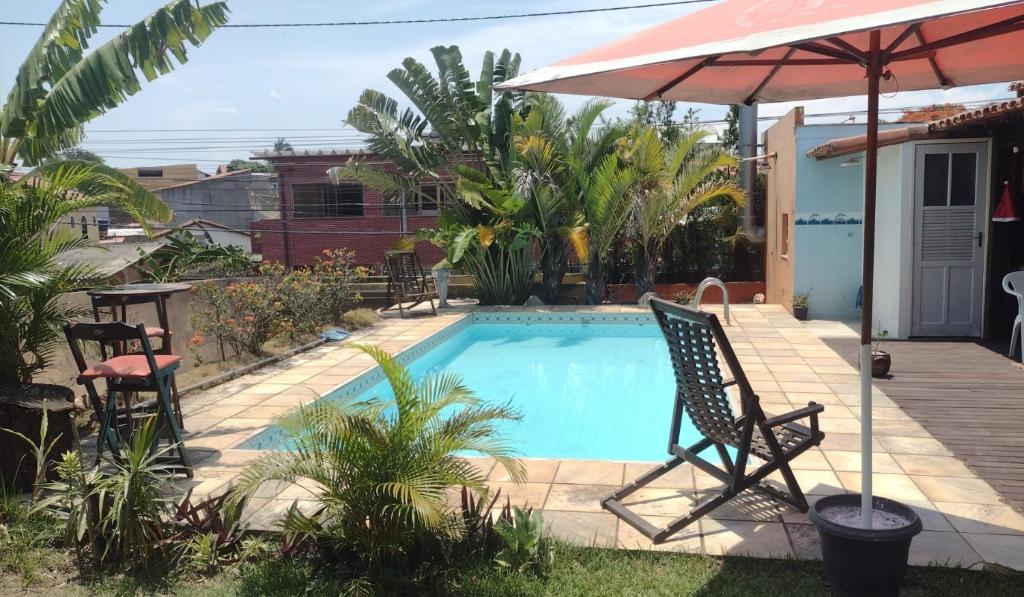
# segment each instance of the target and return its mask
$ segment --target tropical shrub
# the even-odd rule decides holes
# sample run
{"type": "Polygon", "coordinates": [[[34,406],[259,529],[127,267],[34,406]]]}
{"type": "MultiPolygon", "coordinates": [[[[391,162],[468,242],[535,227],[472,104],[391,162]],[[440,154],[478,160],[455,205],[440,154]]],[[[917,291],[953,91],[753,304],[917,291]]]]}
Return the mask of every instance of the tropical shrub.
{"type": "Polygon", "coordinates": [[[342,317],[346,310],[361,301],[362,297],[354,290],[354,285],[368,276],[368,270],[364,267],[358,267],[354,265],[355,253],[344,249],[323,250],[321,257],[317,257],[312,267],[313,274],[319,280],[321,293],[320,300],[331,324],[338,325],[342,322],[342,317]]]}
{"type": "Polygon", "coordinates": [[[145,280],[152,282],[176,282],[187,276],[196,274],[201,272],[208,277],[237,276],[247,273],[252,267],[252,263],[243,249],[237,246],[225,246],[214,244],[208,232],[203,231],[205,243],[200,241],[189,230],[182,230],[168,237],[168,243],[159,250],[148,254],[139,249],[141,260],[131,267],[145,280]]]}
{"type": "Polygon", "coordinates": [[[554,561],[554,545],[545,538],[542,514],[514,506],[511,517],[499,519],[494,528],[504,544],[495,557],[495,561],[499,566],[519,572],[529,569],[542,570],[546,568],[554,561]]]}
{"type": "Polygon", "coordinates": [[[318,401],[280,419],[293,450],[266,454],[247,468],[240,477],[239,491],[251,492],[267,481],[310,483],[319,486],[318,509],[309,515],[292,508],[282,525],[291,545],[308,541],[342,564],[356,586],[380,579],[385,572],[415,567],[418,559],[438,554],[437,545],[462,538],[466,529],[447,503],[448,489],[461,486],[486,495],[485,474],[456,455],[465,451],[478,452],[503,464],[517,482],[524,479],[523,465],[512,457],[511,446],[496,433],[495,422],[519,418],[509,407],[484,404],[450,372],[432,373],[418,382],[390,355],[372,346],[354,345],[378,362],[395,395],[393,399],[376,398],[366,401],[318,401]],[[421,552],[419,548],[425,545],[434,547],[421,552]]]}
{"type": "Polygon", "coordinates": [[[258,357],[264,356],[264,345],[275,336],[287,330],[290,324],[285,315],[284,305],[272,286],[263,280],[234,282],[222,287],[214,282],[203,282],[194,285],[192,290],[196,298],[192,305],[192,322],[200,342],[208,335],[214,337],[223,357],[225,344],[231,347],[235,354],[248,354],[258,357]]]}
{"type": "Polygon", "coordinates": [[[298,269],[286,271],[281,263],[273,262],[261,265],[260,272],[261,276],[255,283],[265,286],[270,294],[275,297],[281,308],[279,326],[279,331],[287,332],[293,342],[300,338],[316,333],[327,317],[326,306],[322,300],[323,292],[323,281],[309,269],[298,269]]]}

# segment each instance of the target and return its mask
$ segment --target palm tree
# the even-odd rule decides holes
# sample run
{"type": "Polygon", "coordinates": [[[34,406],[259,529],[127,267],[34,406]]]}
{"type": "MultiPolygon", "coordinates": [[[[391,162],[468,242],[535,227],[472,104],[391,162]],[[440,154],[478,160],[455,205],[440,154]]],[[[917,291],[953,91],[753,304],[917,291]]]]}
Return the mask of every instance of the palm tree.
{"type": "Polygon", "coordinates": [[[293,147],[284,137],[280,137],[276,139],[273,145],[273,151],[276,152],[294,151],[293,147]]]}
{"type": "Polygon", "coordinates": [[[79,310],[60,301],[62,294],[103,281],[92,267],[69,261],[69,252],[89,245],[91,241],[64,225],[70,214],[103,205],[120,208],[145,226],[151,221],[169,222],[172,213],[158,198],[126,176],[105,166],[87,162],[65,161],[41,166],[13,182],[8,174],[0,174],[0,383],[31,382],[33,375],[46,367],[60,338],[62,325],[78,314],[79,310]]]}
{"type": "Polygon", "coordinates": [[[697,208],[716,201],[725,201],[731,206],[743,206],[744,192],[733,180],[721,176],[721,170],[735,167],[738,161],[726,148],[718,144],[704,144],[704,140],[713,133],[706,129],[695,129],[682,132],[677,140],[665,144],[654,127],[639,127],[634,129],[621,153],[624,159],[637,174],[631,194],[633,198],[630,226],[634,241],[634,265],[637,297],[652,290],[662,248],[669,235],[697,208]]]}
{"type": "Polygon", "coordinates": [[[174,0],[88,54],[84,53],[89,39],[98,29],[103,0],[63,0],[44,28],[41,35],[20,67],[6,102],[0,109],[0,164],[13,164],[19,157],[24,164],[32,165],[63,150],[74,148],[83,138],[83,124],[119,105],[141,88],[139,73],[149,82],[171,71],[176,63],[187,62],[186,43],[197,47],[217,28],[227,22],[227,7],[222,1],[199,7],[190,0],[174,0]]]}
{"type": "Polygon", "coordinates": [[[249,466],[240,477],[239,496],[247,495],[267,481],[298,482],[317,489],[321,512],[307,517],[293,511],[285,518],[285,533],[309,534],[359,556],[366,572],[374,576],[427,534],[458,538],[464,529],[452,515],[446,501],[448,489],[462,485],[486,496],[485,473],[457,456],[468,451],[497,459],[518,483],[525,479],[523,464],[512,457],[510,445],[499,437],[494,423],[520,418],[507,407],[483,404],[453,373],[432,373],[418,382],[392,356],[377,348],[365,345],[352,345],[370,355],[381,367],[395,398],[364,401],[319,401],[287,415],[281,420],[292,449],[267,454],[249,466]]]}

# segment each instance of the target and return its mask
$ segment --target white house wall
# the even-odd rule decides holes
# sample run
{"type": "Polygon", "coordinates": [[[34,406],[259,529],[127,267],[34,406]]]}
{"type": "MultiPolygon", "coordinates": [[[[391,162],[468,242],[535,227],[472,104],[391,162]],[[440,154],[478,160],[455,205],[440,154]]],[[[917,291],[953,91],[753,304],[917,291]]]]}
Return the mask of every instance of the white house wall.
{"type": "MultiPolygon", "coordinates": [[[[906,338],[910,332],[910,310],[912,294],[913,232],[913,175],[914,143],[879,148],[875,228],[875,252],[873,321],[872,330],[887,330],[891,338],[906,338]]],[[[863,189],[863,171],[861,167],[861,188],[863,189]]]]}

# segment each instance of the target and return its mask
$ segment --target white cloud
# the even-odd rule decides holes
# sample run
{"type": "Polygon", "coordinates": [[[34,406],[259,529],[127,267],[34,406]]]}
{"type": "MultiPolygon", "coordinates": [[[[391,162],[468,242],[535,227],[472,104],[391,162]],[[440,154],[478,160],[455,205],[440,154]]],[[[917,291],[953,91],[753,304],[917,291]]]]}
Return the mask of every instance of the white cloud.
{"type": "Polygon", "coordinates": [[[282,99],[282,97],[280,93],[279,93],[277,89],[270,89],[267,95],[271,99],[278,100],[282,99]]]}

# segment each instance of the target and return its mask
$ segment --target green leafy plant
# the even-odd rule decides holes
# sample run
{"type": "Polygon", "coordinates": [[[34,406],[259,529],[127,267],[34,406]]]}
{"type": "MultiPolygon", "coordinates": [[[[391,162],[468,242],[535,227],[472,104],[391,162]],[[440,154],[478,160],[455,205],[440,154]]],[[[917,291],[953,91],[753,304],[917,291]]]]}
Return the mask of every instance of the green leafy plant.
{"type": "Polygon", "coordinates": [[[696,292],[692,290],[682,290],[673,294],[673,301],[684,306],[692,306],[694,300],[696,296],[696,292]]]}
{"type": "Polygon", "coordinates": [[[215,269],[219,274],[231,276],[243,275],[253,265],[244,250],[237,246],[224,246],[213,243],[212,238],[208,232],[203,231],[202,242],[189,230],[179,230],[167,237],[168,243],[156,251],[147,254],[139,249],[141,260],[132,267],[144,280],[154,282],[176,282],[191,274],[206,270],[215,269]]]}
{"type": "Polygon", "coordinates": [[[237,355],[244,353],[259,357],[264,355],[264,346],[270,339],[287,330],[289,322],[285,316],[285,307],[274,287],[263,279],[253,281],[235,282],[222,286],[214,282],[204,282],[193,285],[193,292],[196,298],[192,305],[192,323],[198,337],[195,344],[202,344],[207,336],[214,336],[223,359],[227,356],[223,345],[229,345],[237,355]]]}
{"type": "Polygon", "coordinates": [[[48,412],[46,408],[46,403],[44,399],[42,407],[42,413],[40,421],[39,438],[35,440],[19,432],[6,428],[0,427],[0,431],[8,433],[21,439],[29,446],[31,454],[35,462],[35,471],[32,496],[33,501],[39,500],[42,496],[50,461],[49,457],[57,443],[63,435],[59,433],[47,443],[49,435],[48,430],[48,412]]]}
{"type": "Polygon", "coordinates": [[[876,332],[874,340],[875,340],[875,344],[873,349],[873,353],[876,354],[881,353],[881,347],[883,340],[889,336],[889,331],[879,327],[879,330],[876,332]]]}
{"type": "Polygon", "coordinates": [[[514,506],[511,519],[499,519],[494,528],[504,545],[495,557],[495,561],[499,566],[519,572],[529,569],[542,570],[548,567],[553,562],[554,554],[553,545],[545,539],[542,514],[514,506]]]}
{"type": "Polygon", "coordinates": [[[320,281],[320,300],[329,322],[338,325],[342,322],[342,315],[354,305],[363,300],[353,285],[369,277],[367,269],[355,265],[355,252],[343,249],[324,250],[315,260],[311,268],[314,276],[320,281]]]}
{"type": "Polygon", "coordinates": [[[267,454],[246,468],[239,480],[240,492],[251,492],[268,480],[318,485],[317,509],[308,515],[293,508],[282,523],[290,546],[313,540],[327,553],[343,554],[352,578],[379,578],[384,570],[409,564],[416,547],[426,541],[454,541],[466,531],[447,503],[448,488],[464,486],[486,495],[485,474],[456,455],[466,451],[478,452],[503,464],[517,483],[525,478],[522,464],[512,457],[511,446],[497,434],[496,421],[519,419],[509,407],[484,404],[451,373],[430,374],[418,382],[393,357],[373,346],[353,345],[377,361],[394,394],[394,399],[322,401],[303,407],[279,420],[293,449],[267,454]]]}
{"type": "Polygon", "coordinates": [[[83,124],[121,104],[141,89],[140,75],[148,81],[169,73],[174,67],[187,61],[187,45],[199,46],[214,30],[227,22],[227,7],[223,1],[201,6],[189,0],[174,0],[87,54],[88,41],[99,28],[103,0],[62,0],[20,67],[0,113],[0,164],[10,164],[20,157],[25,164],[34,164],[63,150],[74,148],[84,137],[83,124]]]}
{"type": "Polygon", "coordinates": [[[809,307],[809,294],[795,294],[792,300],[792,304],[794,308],[805,308],[809,307]]]}

